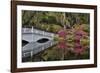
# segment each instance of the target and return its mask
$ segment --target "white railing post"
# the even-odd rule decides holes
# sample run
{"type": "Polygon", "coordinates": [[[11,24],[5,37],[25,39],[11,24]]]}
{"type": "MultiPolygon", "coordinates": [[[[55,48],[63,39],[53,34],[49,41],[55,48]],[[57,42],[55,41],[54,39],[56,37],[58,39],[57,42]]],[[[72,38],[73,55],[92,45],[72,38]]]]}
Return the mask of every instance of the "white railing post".
{"type": "Polygon", "coordinates": [[[33,51],[31,51],[31,60],[32,62],[33,51]]]}
{"type": "Polygon", "coordinates": [[[34,29],[32,25],[32,30],[31,30],[33,34],[33,29],[34,29]]]}

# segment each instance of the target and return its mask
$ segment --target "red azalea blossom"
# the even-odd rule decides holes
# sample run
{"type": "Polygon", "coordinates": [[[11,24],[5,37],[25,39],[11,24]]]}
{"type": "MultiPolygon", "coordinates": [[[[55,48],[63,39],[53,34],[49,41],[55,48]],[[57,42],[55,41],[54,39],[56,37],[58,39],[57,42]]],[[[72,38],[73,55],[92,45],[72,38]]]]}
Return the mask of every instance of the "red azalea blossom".
{"type": "Polygon", "coordinates": [[[60,30],[58,33],[59,37],[61,37],[65,38],[66,37],[66,33],[65,30],[60,30]]]}
{"type": "Polygon", "coordinates": [[[75,36],[75,39],[76,41],[80,41],[81,37],[82,36],[75,36]]]}
{"type": "Polygon", "coordinates": [[[63,41],[64,42],[60,41],[58,44],[58,48],[65,49],[67,46],[65,42],[63,41]]]}
{"type": "Polygon", "coordinates": [[[76,43],[78,44],[75,44],[74,52],[77,54],[82,54],[84,50],[82,46],[81,47],[80,43],[76,43]]]}
{"type": "Polygon", "coordinates": [[[77,54],[82,54],[84,50],[82,49],[84,48],[77,48],[73,51],[77,54]]]}
{"type": "Polygon", "coordinates": [[[75,36],[83,37],[81,36],[83,35],[81,31],[76,31],[75,34],[75,36]]]}
{"type": "Polygon", "coordinates": [[[88,34],[82,30],[77,30],[75,33],[76,37],[77,36],[83,37],[81,36],[86,35],[88,34]]]}

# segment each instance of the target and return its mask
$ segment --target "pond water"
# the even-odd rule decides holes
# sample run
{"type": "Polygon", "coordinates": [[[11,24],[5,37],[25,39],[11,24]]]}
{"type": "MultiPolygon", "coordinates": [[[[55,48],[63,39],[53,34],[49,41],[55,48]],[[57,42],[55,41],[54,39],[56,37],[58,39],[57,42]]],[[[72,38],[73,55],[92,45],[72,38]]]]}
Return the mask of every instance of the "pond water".
{"type": "Polygon", "coordinates": [[[39,43],[45,43],[50,40],[46,38],[42,38],[36,41],[39,43]]]}

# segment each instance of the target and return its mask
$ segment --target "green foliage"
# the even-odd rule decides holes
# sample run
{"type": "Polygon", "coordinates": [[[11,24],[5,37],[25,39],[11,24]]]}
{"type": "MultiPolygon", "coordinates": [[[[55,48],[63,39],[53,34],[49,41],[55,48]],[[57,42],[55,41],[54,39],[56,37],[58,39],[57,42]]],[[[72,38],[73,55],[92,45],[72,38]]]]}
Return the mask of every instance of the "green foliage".
{"type": "Polygon", "coordinates": [[[73,26],[75,24],[81,24],[81,23],[85,24],[89,24],[89,14],[85,13],[71,13],[57,12],[48,12],[44,11],[46,12],[42,11],[27,11],[23,10],[22,13],[22,22],[23,26],[27,26],[31,25],[29,26],[35,25],[35,26],[42,23],[51,24],[57,24],[62,26],[66,25],[67,26],[73,26]]]}
{"type": "Polygon", "coordinates": [[[84,47],[89,45],[89,41],[90,43],[89,39],[81,39],[81,43],[84,47]]]}
{"type": "Polygon", "coordinates": [[[88,33],[90,32],[90,28],[88,24],[83,24],[84,28],[83,30],[88,33]]]}
{"type": "Polygon", "coordinates": [[[58,35],[55,35],[53,40],[56,41],[60,40],[59,39],[58,35]]]}
{"type": "Polygon", "coordinates": [[[60,60],[61,56],[62,55],[58,55],[61,53],[58,48],[57,50],[55,47],[51,48],[50,48],[42,54],[42,56],[43,60],[48,61],[60,60]]]}
{"type": "Polygon", "coordinates": [[[56,23],[56,18],[53,16],[45,16],[43,17],[42,17],[40,22],[42,23],[46,23],[49,24],[47,23],[51,24],[56,23]]]}
{"type": "Polygon", "coordinates": [[[57,33],[62,27],[59,25],[52,24],[52,32],[57,33]]]}

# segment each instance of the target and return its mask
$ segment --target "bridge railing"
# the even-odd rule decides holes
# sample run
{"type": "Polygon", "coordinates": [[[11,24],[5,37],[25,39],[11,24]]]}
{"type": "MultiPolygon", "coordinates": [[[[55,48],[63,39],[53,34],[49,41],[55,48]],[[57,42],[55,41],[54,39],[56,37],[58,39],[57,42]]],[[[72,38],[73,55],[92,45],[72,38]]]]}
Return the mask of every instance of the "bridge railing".
{"type": "Polygon", "coordinates": [[[22,28],[22,32],[23,34],[26,33],[31,33],[38,34],[46,36],[53,37],[55,35],[52,33],[40,30],[33,28],[22,28]]]}

